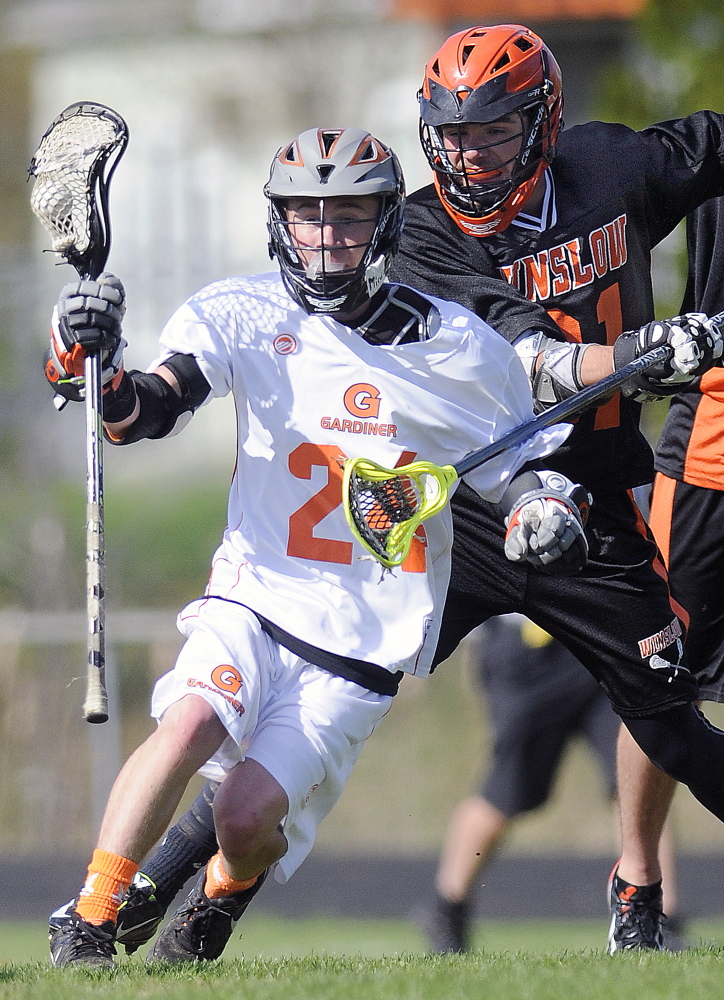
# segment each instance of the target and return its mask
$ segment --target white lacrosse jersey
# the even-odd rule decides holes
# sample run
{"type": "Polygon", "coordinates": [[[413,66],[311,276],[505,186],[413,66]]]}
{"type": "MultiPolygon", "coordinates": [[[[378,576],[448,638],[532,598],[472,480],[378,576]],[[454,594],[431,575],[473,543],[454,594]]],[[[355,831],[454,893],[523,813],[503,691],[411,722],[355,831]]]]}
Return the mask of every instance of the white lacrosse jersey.
{"type": "MultiPolygon", "coordinates": [[[[232,392],[237,413],[238,457],[230,492],[227,527],[212,564],[207,594],[241,603],[301,641],[334,654],[409,673],[428,674],[449,577],[452,522],[449,508],[423,523],[404,566],[387,572],[352,536],[344,515],[341,488],[344,459],[361,455],[389,468],[423,458],[441,465],[453,463],[533,417],[530,389],[523,367],[510,345],[485,323],[458,305],[433,299],[440,313],[440,327],[431,339],[391,347],[368,344],[357,332],[324,315],[308,315],[288,294],[279,275],[269,274],[218,281],[191,297],[173,316],[161,334],[162,353],[151,369],[175,352],[194,355],[212,390],[207,400],[232,392]]],[[[568,435],[570,424],[542,431],[467,475],[465,480],[485,498],[497,502],[513,473],[525,462],[552,452],[568,435]]]]}

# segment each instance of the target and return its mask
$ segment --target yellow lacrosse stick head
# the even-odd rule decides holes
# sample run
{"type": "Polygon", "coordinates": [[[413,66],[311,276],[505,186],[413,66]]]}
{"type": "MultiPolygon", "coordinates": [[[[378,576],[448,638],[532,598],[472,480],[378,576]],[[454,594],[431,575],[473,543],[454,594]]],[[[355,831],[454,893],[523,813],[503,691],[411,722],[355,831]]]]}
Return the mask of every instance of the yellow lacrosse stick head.
{"type": "Polygon", "coordinates": [[[345,461],[343,480],[343,504],[346,518],[353,534],[370,553],[385,567],[393,568],[402,564],[409,553],[417,527],[442,509],[448,501],[449,488],[459,476],[453,466],[438,466],[428,461],[419,461],[393,469],[383,467],[368,459],[356,458],[345,461]]]}

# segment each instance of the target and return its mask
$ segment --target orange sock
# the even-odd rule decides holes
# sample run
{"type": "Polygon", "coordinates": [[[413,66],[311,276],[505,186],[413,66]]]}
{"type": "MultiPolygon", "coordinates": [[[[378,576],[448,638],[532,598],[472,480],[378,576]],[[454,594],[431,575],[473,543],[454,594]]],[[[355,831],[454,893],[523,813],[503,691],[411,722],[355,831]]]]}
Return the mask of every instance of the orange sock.
{"type": "Polygon", "coordinates": [[[139,868],[135,862],[115,854],[97,849],[93,853],[86,880],[75,908],[79,916],[88,923],[98,925],[106,921],[116,921],[118,908],[125,892],[139,868]]]}
{"type": "Polygon", "coordinates": [[[231,878],[226,871],[219,851],[210,860],[207,865],[204,892],[208,898],[215,898],[234,894],[249,888],[255,884],[261,872],[247,880],[238,881],[231,878]]]}

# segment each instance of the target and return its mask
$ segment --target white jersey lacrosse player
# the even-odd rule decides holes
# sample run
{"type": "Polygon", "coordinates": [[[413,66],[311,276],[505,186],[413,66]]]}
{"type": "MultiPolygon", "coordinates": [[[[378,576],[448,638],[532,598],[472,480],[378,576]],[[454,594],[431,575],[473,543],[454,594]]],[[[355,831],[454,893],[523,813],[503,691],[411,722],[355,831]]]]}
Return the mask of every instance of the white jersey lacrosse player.
{"type": "MultiPolygon", "coordinates": [[[[232,392],[237,413],[238,453],[223,540],[215,555],[206,593],[179,614],[179,628],[188,637],[175,666],[155,687],[151,709],[159,728],[129,759],[114,787],[81,896],[51,917],[51,954],[56,965],[111,962],[118,904],[145,854],[164,831],[193,771],[221,781],[213,812],[220,849],[153,947],[152,957],[175,961],[216,958],[270,868],[284,882],[310,852],[318,824],[335,803],[367,738],[388,710],[403,673],[428,673],[448,580],[452,527],[447,510],[425,523],[404,565],[388,573],[351,536],[343,514],[341,486],[344,459],[363,455],[389,467],[419,458],[451,463],[532,417],[532,401],[525,372],[513,349],[485,323],[462,308],[384,281],[402,226],[404,186],[398,160],[384,144],[359,128],[304,131],[275,155],[268,184],[270,248],[282,272],[220,281],[195,294],[174,314],[161,335],[161,353],[148,372],[124,372],[120,360],[123,289],[112,275],[64,288],[54,320],[50,362],[57,392],[69,383],[79,343],[87,347],[94,331],[108,361],[104,417],[109,438],[123,444],[176,432],[198,406],[232,392]]],[[[587,550],[573,484],[556,473],[555,485],[525,466],[556,449],[570,428],[558,426],[540,432],[465,477],[482,496],[511,510],[511,526],[525,506],[534,504],[550,539],[537,544],[518,526],[512,557],[544,564],[558,554],[580,566],[587,550]]]]}

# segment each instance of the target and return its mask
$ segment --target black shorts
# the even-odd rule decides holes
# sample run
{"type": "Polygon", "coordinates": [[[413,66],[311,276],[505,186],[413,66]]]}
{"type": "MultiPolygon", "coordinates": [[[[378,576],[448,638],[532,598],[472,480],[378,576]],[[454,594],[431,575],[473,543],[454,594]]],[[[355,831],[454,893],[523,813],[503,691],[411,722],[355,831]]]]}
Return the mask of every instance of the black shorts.
{"type": "Polygon", "coordinates": [[[543,633],[520,616],[492,617],[480,630],[480,644],[476,648],[479,675],[493,736],[491,764],[481,787],[481,795],[509,818],[536,808],[547,800],[562,757],[571,737],[581,735],[597,756],[608,795],[613,798],[616,788],[616,742],[620,721],[601,688],[581,664],[562,644],[543,633]]]}
{"type": "Polygon", "coordinates": [[[656,478],[652,499],[650,523],[668,566],[670,585],[673,594],[690,615],[686,644],[688,661],[699,682],[700,697],[704,700],[724,703],[724,492],[674,480],[659,473],[656,478]]]}
{"type": "Polygon", "coordinates": [[[629,492],[595,497],[586,529],[590,559],[579,575],[568,577],[544,574],[526,564],[511,563],[504,556],[504,525],[499,508],[482,500],[462,483],[453,498],[454,534],[452,572],[435,659],[436,664],[447,658],[466,635],[490,616],[517,612],[525,615],[563,643],[582,662],[607,693],[614,710],[624,718],[643,718],[694,701],[698,695],[698,684],[687,668],[683,646],[685,616],[670,597],[664,566],[651,535],[629,492]]]}

